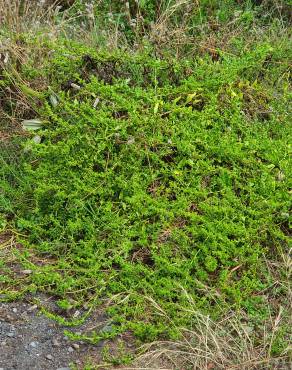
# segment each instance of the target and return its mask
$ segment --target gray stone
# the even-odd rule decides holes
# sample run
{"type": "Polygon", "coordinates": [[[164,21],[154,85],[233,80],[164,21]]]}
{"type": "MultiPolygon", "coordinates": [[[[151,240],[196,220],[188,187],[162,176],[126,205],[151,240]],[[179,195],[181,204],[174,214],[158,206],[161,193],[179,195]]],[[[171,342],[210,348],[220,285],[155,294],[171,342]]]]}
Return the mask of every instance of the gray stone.
{"type": "Polygon", "coordinates": [[[41,142],[41,137],[39,135],[35,135],[37,136],[34,136],[32,140],[35,142],[33,143],[40,144],[41,142]]]}
{"type": "Polygon", "coordinates": [[[38,306],[36,305],[34,305],[30,307],[26,310],[29,312],[33,311],[33,310],[37,309],[38,306]]]}
{"type": "Polygon", "coordinates": [[[32,270],[26,269],[28,270],[22,270],[22,273],[26,275],[28,275],[32,273],[32,270]]]}
{"type": "Polygon", "coordinates": [[[135,142],[135,138],[134,137],[130,137],[127,142],[128,145],[134,144],[135,142]]]}
{"type": "Polygon", "coordinates": [[[49,354],[45,356],[47,357],[46,358],[49,360],[53,360],[53,356],[49,354]]]}
{"type": "Polygon", "coordinates": [[[52,340],[52,344],[55,348],[56,347],[60,346],[60,342],[59,344],[58,340],[54,339],[52,340]]]}

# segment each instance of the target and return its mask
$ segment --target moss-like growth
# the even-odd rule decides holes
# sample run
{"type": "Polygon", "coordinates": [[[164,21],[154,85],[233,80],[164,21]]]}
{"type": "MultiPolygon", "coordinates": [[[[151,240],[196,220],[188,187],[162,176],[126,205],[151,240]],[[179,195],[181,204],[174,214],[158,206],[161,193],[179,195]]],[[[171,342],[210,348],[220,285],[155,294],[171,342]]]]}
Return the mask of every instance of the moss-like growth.
{"type": "Polygon", "coordinates": [[[231,307],[243,309],[258,319],[268,314],[260,292],[270,285],[270,275],[266,268],[264,255],[280,253],[286,246],[286,216],[289,208],[288,177],[289,170],[288,155],[289,130],[286,105],[287,91],[282,85],[277,87],[280,95],[273,99],[274,85],[286,66],[273,70],[282,45],[274,49],[266,44],[261,44],[239,56],[223,55],[218,63],[208,57],[177,61],[158,60],[148,55],[97,52],[80,44],[61,41],[52,45],[46,41],[46,47],[55,50],[40,70],[34,73],[33,63],[24,67],[21,73],[24,79],[44,75],[50,87],[38,94],[42,104],[39,113],[45,125],[40,132],[41,142],[23,138],[17,161],[10,161],[2,155],[1,178],[1,208],[4,214],[12,214],[18,231],[27,236],[25,243],[34,249],[34,254],[50,260],[50,264],[32,265],[28,253],[22,260],[34,270],[30,278],[30,290],[43,290],[57,295],[64,304],[69,296],[75,306],[101,299],[112,299],[110,310],[117,332],[131,328],[142,340],[154,340],[158,335],[175,336],[177,327],[187,325],[192,321],[187,308],[191,300],[198,310],[215,316],[231,307]],[[168,318],[159,316],[158,305],[168,318]]]}

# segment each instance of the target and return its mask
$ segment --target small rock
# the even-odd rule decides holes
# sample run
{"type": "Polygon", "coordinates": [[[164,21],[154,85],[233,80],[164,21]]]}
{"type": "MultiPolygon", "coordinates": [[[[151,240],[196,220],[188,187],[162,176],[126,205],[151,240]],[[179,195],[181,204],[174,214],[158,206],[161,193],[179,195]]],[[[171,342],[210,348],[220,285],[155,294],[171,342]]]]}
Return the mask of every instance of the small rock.
{"type": "Polygon", "coordinates": [[[14,337],[15,334],[12,332],[10,332],[6,335],[9,337],[14,337]]]}
{"type": "Polygon", "coordinates": [[[68,352],[72,353],[73,351],[74,353],[74,349],[72,347],[68,347],[68,352]]]}
{"type": "Polygon", "coordinates": [[[37,343],[33,341],[33,343],[32,341],[29,345],[34,348],[38,347],[37,346],[37,343]]]}
{"type": "Polygon", "coordinates": [[[27,275],[32,273],[32,270],[26,269],[28,270],[22,270],[22,273],[27,275]]]}
{"type": "Polygon", "coordinates": [[[29,307],[27,311],[31,312],[32,311],[36,309],[37,309],[37,305],[32,305],[34,306],[29,307]]]}
{"type": "Polygon", "coordinates": [[[12,311],[15,313],[17,313],[17,308],[13,308],[12,311]]]}
{"type": "Polygon", "coordinates": [[[52,344],[55,348],[56,347],[60,346],[60,342],[59,344],[58,340],[54,339],[52,340],[52,344]]]}
{"type": "Polygon", "coordinates": [[[135,142],[135,138],[134,137],[130,137],[127,142],[128,145],[134,144],[135,142]]]}
{"type": "Polygon", "coordinates": [[[71,370],[71,369],[67,367],[64,367],[60,368],[55,369],[57,370],[71,370]]]}
{"type": "Polygon", "coordinates": [[[80,315],[80,311],[78,310],[77,309],[73,315],[74,318],[78,317],[80,315]]]}
{"type": "Polygon", "coordinates": [[[46,358],[49,360],[53,360],[53,356],[49,354],[45,356],[47,357],[46,358]]]}
{"type": "Polygon", "coordinates": [[[76,90],[80,90],[81,88],[82,87],[77,84],[73,83],[71,83],[71,87],[76,90]]]}
{"type": "Polygon", "coordinates": [[[80,345],[76,343],[73,343],[72,346],[74,349],[79,349],[80,347],[80,345]]]}
{"type": "Polygon", "coordinates": [[[40,144],[41,142],[41,137],[38,135],[37,135],[32,138],[34,139],[32,139],[35,144],[40,144]]]}
{"type": "Polygon", "coordinates": [[[68,337],[66,336],[64,336],[64,340],[68,341],[68,337]]]}
{"type": "Polygon", "coordinates": [[[2,341],[1,344],[1,346],[5,346],[6,345],[6,341],[2,341]]]}

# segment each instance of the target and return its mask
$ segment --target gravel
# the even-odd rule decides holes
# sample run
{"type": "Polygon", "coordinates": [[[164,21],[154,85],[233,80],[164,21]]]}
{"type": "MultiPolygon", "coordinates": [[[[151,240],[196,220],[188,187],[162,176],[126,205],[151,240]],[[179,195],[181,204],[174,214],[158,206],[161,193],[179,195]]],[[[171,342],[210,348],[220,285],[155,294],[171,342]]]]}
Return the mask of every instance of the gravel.
{"type": "Polygon", "coordinates": [[[60,345],[60,342],[54,338],[52,340],[52,346],[57,347],[61,346],[60,345]]]}
{"type": "MultiPolygon", "coordinates": [[[[78,341],[77,343],[64,335],[64,329],[75,331],[75,328],[68,328],[60,325],[56,322],[39,313],[36,305],[22,302],[0,303],[0,370],[70,370],[71,366],[75,369],[83,369],[85,363],[92,358],[97,362],[101,361],[101,354],[104,343],[93,345],[78,341]]],[[[86,333],[87,325],[92,325],[92,321],[76,328],[77,333],[86,333]]],[[[104,320],[104,316],[97,316],[95,323],[104,320]]]]}

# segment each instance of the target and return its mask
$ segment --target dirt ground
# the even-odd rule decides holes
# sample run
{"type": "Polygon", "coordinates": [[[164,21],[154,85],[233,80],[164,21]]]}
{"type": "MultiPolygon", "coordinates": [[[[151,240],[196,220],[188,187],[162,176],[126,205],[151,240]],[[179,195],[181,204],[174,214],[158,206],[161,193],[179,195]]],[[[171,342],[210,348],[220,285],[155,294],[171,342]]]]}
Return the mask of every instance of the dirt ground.
{"type": "MultiPolygon", "coordinates": [[[[92,365],[99,369],[107,369],[118,368],[112,365],[113,359],[117,359],[126,354],[131,354],[135,352],[135,345],[133,337],[127,333],[112,340],[105,340],[93,345],[87,341],[70,340],[63,331],[67,330],[80,335],[92,336],[92,332],[111,331],[110,319],[105,315],[103,307],[91,313],[89,318],[81,325],[72,327],[64,326],[42,314],[40,308],[46,308],[48,312],[59,314],[60,309],[56,303],[56,298],[42,293],[37,293],[30,296],[29,294],[21,300],[10,302],[2,302],[0,293],[0,370],[67,370],[71,369],[78,370],[84,369],[84,365],[92,365]]],[[[11,232],[1,232],[0,237],[0,260],[6,261],[12,275],[23,277],[23,270],[14,257],[13,248],[20,250],[23,246],[16,242],[11,232]]],[[[86,312],[72,312],[74,317],[79,317],[86,312]]],[[[0,267],[0,277],[2,272],[0,267]]]]}
{"type": "MultiPolygon", "coordinates": [[[[99,369],[109,369],[109,363],[103,367],[104,359],[102,354],[104,347],[109,347],[110,350],[115,348],[118,344],[119,339],[112,342],[104,341],[96,345],[94,345],[80,341],[74,341],[68,338],[64,333],[65,327],[41,314],[36,306],[26,302],[12,302],[8,303],[0,303],[0,370],[56,370],[83,369],[86,364],[97,364],[99,369]]],[[[87,322],[78,327],[69,328],[76,333],[85,333],[94,327],[101,327],[106,324],[104,315],[97,314],[87,322]]],[[[129,341],[127,350],[131,351],[133,347],[129,341]]]]}

